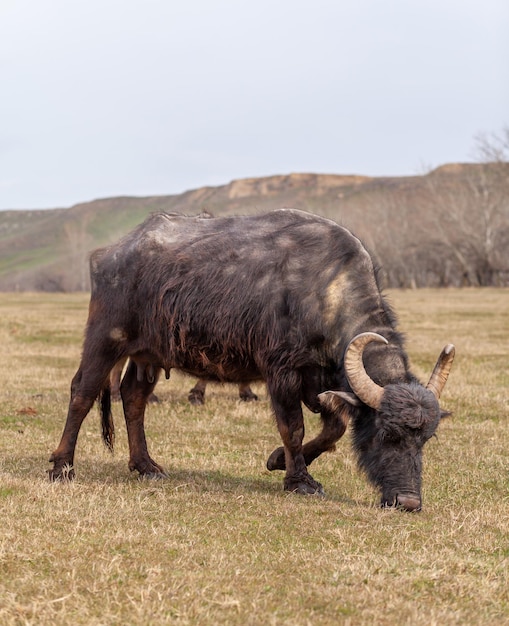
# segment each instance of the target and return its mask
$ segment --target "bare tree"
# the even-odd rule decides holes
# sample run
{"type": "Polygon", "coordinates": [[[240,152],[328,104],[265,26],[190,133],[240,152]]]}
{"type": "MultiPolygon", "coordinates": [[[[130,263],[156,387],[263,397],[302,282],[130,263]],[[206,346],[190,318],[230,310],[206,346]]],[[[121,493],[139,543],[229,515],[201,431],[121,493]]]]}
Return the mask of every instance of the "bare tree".
{"type": "Polygon", "coordinates": [[[423,202],[427,207],[428,219],[422,222],[431,238],[444,249],[445,256],[449,256],[460,272],[462,284],[481,286],[506,284],[509,276],[509,256],[507,252],[509,241],[509,129],[505,129],[501,136],[488,138],[484,135],[476,138],[479,163],[461,166],[458,182],[452,184],[444,178],[444,167],[432,172],[426,177],[427,196],[423,202]]]}
{"type": "Polygon", "coordinates": [[[503,128],[501,132],[488,134],[483,132],[476,135],[475,140],[474,157],[475,161],[483,163],[507,163],[509,160],[509,126],[503,128]]]}

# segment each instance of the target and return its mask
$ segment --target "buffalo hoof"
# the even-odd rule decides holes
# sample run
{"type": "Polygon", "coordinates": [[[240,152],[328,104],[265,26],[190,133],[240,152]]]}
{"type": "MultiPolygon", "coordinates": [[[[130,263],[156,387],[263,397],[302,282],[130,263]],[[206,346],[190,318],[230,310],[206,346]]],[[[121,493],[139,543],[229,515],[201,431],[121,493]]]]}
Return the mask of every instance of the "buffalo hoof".
{"type": "Polygon", "coordinates": [[[284,485],[284,490],[287,491],[303,495],[311,495],[321,497],[325,497],[325,493],[321,484],[313,479],[310,475],[303,477],[295,477],[285,478],[284,485]]]}
{"type": "Polygon", "coordinates": [[[67,464],[60,467],[55,467],[48,471],[48,475],[50,482],[66,482],[74,480],[75,476],[75,471],[73,466],[67,464]]]}
{"type": "Polygon", "coordinates": [[[129,467],[130,471],[138,471],[140,478],[155,479],[163,479],[167,477],[167,475],[163,468],[149,457],[146,459],[138,461],[131,460],[129,463],[129,467]]]}
{"type": "Polygon", "coordinates": [[[284,451],[284,447],[279,447],[272,452],[269,457],[267,461],[266,466],[269,471],[280,470],[285,470],[286,468],[284,451]]]}
{"type": "Polygon", "coordinates": [[[258,401],[258,397],[256,394],[251,391],[247,392],[247,391],[239,394],[240,399],[245,402],[258,401]]]}
{"type": "Polygon", "coordinates": [[[198,393],[191,391],[188,396],[189,403],[195,406],[201,406],[205,404],[204,398],[204,394],[198,393]]]}

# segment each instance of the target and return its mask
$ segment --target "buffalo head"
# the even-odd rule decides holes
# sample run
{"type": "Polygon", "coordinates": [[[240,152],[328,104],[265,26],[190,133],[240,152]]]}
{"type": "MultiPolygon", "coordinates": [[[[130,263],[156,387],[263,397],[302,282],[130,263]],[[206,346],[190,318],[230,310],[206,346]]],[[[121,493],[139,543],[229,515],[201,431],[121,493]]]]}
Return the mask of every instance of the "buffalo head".
{"type": "Polygon", "coordinates": [[[422,450],[424,445],[434,434],[442,417],[448,414],[440,410],[438,401],[448,376],[454,356],[455,348],[451,343],[443,349],[426,388],[415,380],[381,386],[374,382],[368,374],[364,362],[370,356],[363,357],[364,348],[371,342],[389,343],[379,334],[368,332],[356,336],[350,343],[345,353],[344,362],[345,373],[353,393],[334,391],[325,392],[319,396],[321,403],[339,402],[347,403],[357,409],[351,411],[354,434],[354,445],[358,454],[360,466],[365,470],[370,481],[380,489],[382,494],[381,506],[397,506],[409,511],[417,511],[421,509],[422,450]]]}

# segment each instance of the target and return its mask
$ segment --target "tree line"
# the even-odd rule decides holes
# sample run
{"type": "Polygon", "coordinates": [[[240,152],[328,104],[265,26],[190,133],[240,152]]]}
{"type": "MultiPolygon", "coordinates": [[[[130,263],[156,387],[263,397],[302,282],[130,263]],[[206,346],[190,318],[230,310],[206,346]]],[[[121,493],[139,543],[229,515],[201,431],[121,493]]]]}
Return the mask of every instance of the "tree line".
{"type": "Polygon", "coordinates": [[[477,163],[460,167],[463,174],[451,184],[451,178],[445,176],[447,165],[422,177],[423,183],[420,193],[407,196],[399,190],[393,194],[387,193],[375,209],[366,232],[369,247],[382,266],[386,284],[391,287],[509,286],[509,126],[499,135],[479,136],[476,141],[477,163]]]}

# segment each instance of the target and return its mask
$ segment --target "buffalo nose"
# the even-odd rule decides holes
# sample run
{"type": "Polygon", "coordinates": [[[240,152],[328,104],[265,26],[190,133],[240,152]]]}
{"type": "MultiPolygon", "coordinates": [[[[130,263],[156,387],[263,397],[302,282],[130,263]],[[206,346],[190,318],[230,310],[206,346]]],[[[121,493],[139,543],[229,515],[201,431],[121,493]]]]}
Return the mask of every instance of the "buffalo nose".
{"type": "Polygon", "coordinates": [[[419,497],[415,495],[411,494],[399,494],[397,497],[397,505],[403,508],[407,511],[419,511],[421,508],[421,501],[419,497]]]}

